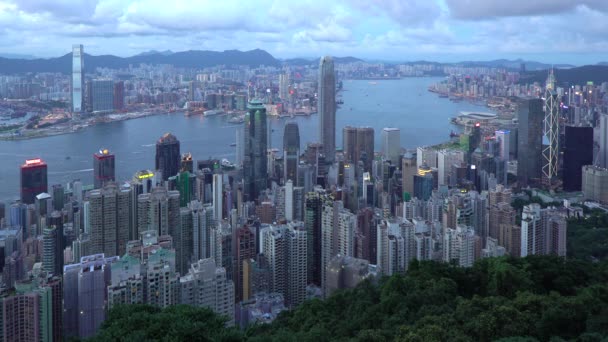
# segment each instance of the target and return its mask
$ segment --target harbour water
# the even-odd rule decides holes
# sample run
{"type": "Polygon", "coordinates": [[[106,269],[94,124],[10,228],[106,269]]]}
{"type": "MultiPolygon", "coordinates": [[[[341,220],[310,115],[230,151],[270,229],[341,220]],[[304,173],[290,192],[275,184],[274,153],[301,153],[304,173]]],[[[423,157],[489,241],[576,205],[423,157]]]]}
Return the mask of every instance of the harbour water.
{"type": "MultiPolygon", "coordinates": [[[[182,153],[191,152],[195,160],[206,159],[210,157],[235,160],[235,147],[229,145],[235,142],[236,129],[242,125],[229,123],[227,116],[185,116],[181,113],[171,113],[130,120],[95,125],[74,133],[28,140],[12,141],[0,141],[0,200],[10,200],[19,198],[19,166],[27,159],[37,157],[44,159],[48,165],[49,188],[52,184],[64,184],[75,179],[80,179],[86,184],[92,183],[93,153],[102,148],[109,148],[116,156],[116,180],[130,179],[137,170],[154,169],[155,141],[166,132],[172,132],[180,140],[182,153]]],[[[427,91],[427,86],[438,82],[441,78],[407,78],[399,80],[387,80],[372,82],[362,80],[344,81],[344,88],[340,95],[344,103],[336,113],[336,146],[342,146],[342,126],[369,126],[375,128],[375,151],[380,149],[381,130],[385,127],[396,127],[401,129],[401,145],[407,148],[435,144],[448,140],[450,131],[458,131],[458,127],[452,125],[448,120],[462,111],[482,111],[489,112],[487,108],[464,102],[454,102],[427,91]]],[[[272,131],[271,146],[281,149],[284,124],[290,120],[295,120],[299,126],[302,149],[309,142],[317,141],[318,131],[318,114],[307,117],[301,115],[294,118],[269,118],[272,131]]]]}

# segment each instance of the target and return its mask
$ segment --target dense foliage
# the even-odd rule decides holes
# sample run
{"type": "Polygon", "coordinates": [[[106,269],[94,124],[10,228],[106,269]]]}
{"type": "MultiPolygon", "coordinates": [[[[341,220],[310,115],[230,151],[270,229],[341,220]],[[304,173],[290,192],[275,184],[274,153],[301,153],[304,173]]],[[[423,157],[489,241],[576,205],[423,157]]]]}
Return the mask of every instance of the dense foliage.
{"type": "Polygon", "coordinates": [[[397,275],[381,279],[377,285],[365,282],[355,289],[340,291],[326,300],[310,300],[293,311],[284,313],[273,324],[254,326],[242,333],[232,329],[223,329],[221,320],[204,309],[178,307],[161,310],[145,306],[123,307],[113,310],[96,340],[182,340],[315,341],[491,341],[559,341],[563,340],[598,341],[608,338],[608,262],[596,263],[546,256],[532,256],[525,258],[493,258],[480,260],[471,268],[460,268],[435,262],[413,262],[407,275],[397,275]]]}
{"type": "Polygon", "coordinates": [[[573,218],[568,221],[568,233],[567,240],[569,257],[571,257],[588,260],[603,260],[608,258],[608,215],[602,210],[596,209],[591,211],[587,217],[583,218],[573,218]]]}

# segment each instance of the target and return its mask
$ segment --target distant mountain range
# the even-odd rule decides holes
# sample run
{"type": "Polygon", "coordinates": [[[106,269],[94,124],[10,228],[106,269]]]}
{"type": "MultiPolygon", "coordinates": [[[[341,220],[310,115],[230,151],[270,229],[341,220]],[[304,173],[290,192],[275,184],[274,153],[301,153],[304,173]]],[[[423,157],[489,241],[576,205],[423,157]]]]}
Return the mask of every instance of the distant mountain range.
{"type": "Polygon", "coordinates": [[[524,64],[527,71],[531,71],[546,70],[552,67],[556,69],[572,68],[576,66],[569,64],[549,64],[533,61],[528,61],[521,59],[512,60],[502,59],[496,59],[498,60],[486,61],[465,61],[457,63],[454,63],[454,65],[461,65],[469,67],[475,66],[490,67],[511,69],[520,70],[522,62],[524,64]]]}
{"type": "MultiPolygon", "coordinates": [[[[587,66],[576,67],[568,69],[554,69],[555,77],[558,85],[583,85],[590,81],[597,85],[608,81],[608,65],[585,65],[587,66]]],[[[544,84],[547,78],[548,70],[531,71],[521,76],[520,83],[530,83],[537,82],[544,84]]]]}
{"type": "MultiPolygon", "coordinates": [[[[99,67],[103,67],[115,69],[126,68],[130,65],[149,64],[169,64],[177,67],[192,68],[201,68],[219,65],[247,65],[253,67],[262,65],[269,66],[278,66],[282,64],[265,50],[256,49],[249,51],[227,50],[222,52],[216,51],[186,51],[173,53],[169,51],[159,52],[150,52],[126,58],[109,55],[96,56],[85,54],[85,69],[94,70],[99,67]]],[[[11,74],[34,72],[54,72],[69,73],[71,69],[71,53],[60,57],[45,59],[24,59],[0,58],[0,73],[11,74]]]]}
{"type": "MultiPolygon", "coordinates": [[[[283,60],[284,64],[292,66],[297,66],[318,65],[320,58],[292,58],[283,60]]],[[[364,60],[358,58],[347,56],[349,57],[332,57],[335,64],[345,64],[359,62],[364,62],[364,60]]]]}

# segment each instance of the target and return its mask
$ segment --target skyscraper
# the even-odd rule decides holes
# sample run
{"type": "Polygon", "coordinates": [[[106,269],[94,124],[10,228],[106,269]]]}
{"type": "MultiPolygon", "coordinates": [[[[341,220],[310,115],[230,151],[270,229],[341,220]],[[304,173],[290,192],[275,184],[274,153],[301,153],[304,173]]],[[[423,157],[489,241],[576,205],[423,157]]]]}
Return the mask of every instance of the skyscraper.
{"type": "Polygon", "coordinates": [[[285,126],[283,138],[284,164],[284,181],[292,180],[294,183],[297,182],[297,170],[299,162],[300,148],[300,138],[298,126],[296,122],[288,122],[285,126]]]}
{"type": "Polygon", "coordinates": [[[166,133],[156,142],[156,151],[155,164],[156,170],[160,171],[162,176],[162,180],[166,181],[169,177],[177,175],[179,172],[181,158],[180,151],[180,142],[172,133],[166,133]]]}
{"type": "Polygon", "coordinates": [[[72,100],[71,111],[74,113],[79,113],[83,111],[84,107],[84,99],[83,95],[84,87],[84,58],[83,45],[79,44],[75,44],[72,48],[72,74],[71,85],[72,89],[71,94],[71,102],[72,100]]]}
{"type": "Polygon", "coordinates": [[[20,169],[21,197],[21,202],[25,204],[34,204],[36,195],[48,191],[47,174],[47,164],[42,159],[39,158],[35,159],[27,159],[20,169]]]}
{"type": "Polygon", "coordinates": [[[331,163],[335,160],[335,136],[336,122],[335,118],[336,112],[336,83],[334,67],[334,62],[330,56],[325,56],[321,58],[319,66],[318,93],[319,132],[319,139],[323,146],[326,162],[331,163]]]}
{"type": "Polygon", "coordinates": [[[511,135],[509,130],[499,130],[495,131],[495,137],[496,139],[499,143],[499,155],[500,159],[504,161],[508,161],[510,157],[509,156],[511,152],[510,149],[510,143],[511,135]]]}
{"type": "Polygon", "coordinates": [[[113,108],[118,111],[123,109],[124,107],[124,83],[123,81],[119,81],[114,83],[113,94],[113,108]]]}
{"type": "Polygon", "coordinates": [[[180,223],[180,200],[178,191],[168,191],[162,187],[154,187],[150,193],[140,194],[137,199],[138,203],[137,208],[138,230],[138,234],[145,231],[152,230],[158,233],[158,236],[167,235],[171,235],[173,231],[180,223]]]}
{"type": "Polygon", "coordinates": [[[390,160],[393,165],[398,165],[400,154],[401,147],[400,144],[400,128],[384,128],[382,132],[382,153],[386,159],[390,160]]]}
{"type": "Polygon", "coordinates": [[[91,253],[102,253],[113,256],[118,255],[123,255],[126,250],[126,244],[129,238],[131,219],[131,199],[131,189],[128,187],[119,188],[116,183],[110,183],[99,189],[94,189],[88,193],[91,247],[91,253]]]}
{"type": "Polygon", "coordinates": [[[223,218],[223,183],[222,174],[213,174],[213,208],[216,222],[221,222],[223,218]]]}
{"type": "Polygon", "coordinates": [[[519,104],[518,113],[518,159],[517,177],[519,185],[523,187],[540,183],[542,174],[542,147],[543,125],[544,114],[543,111],[543,101],[540,99],[522,99],[519,104]]]}
{"type": "Polygon", "coordinates": [[[559,155],[560,151],[559,146],[559,99],[555,88],[556,84],[555,77],[552,68],[546,82],[544,105],[545,112],[544,117],[544,133],[543,164],[543,181],[549,185],[554,182],[558,176],[559,165],[559,155]]]}
{"type": "Polygon", "coordinates": [[[598,166],[602,168],[608,168],[608,114],[600,114],[599,123],[599,145],[598,162],[598,166]]]}
{"type": "Polygon", "coordinates": [[[104,79],[96,79],[91,81],[92,103],[92,112],[105,112],[112,111],[114,107],[114,84],[112,80],[104,79]]]}
{"type": "Polygon", "coordinates": [[[582,167],[593,163],[593,127],[589,127],[566,126],[565,131],[563,162],[563,187],[564,191],[581,191],[582,167]]]}
{"type": "Polygon", "coordinates": [[[252,100],[249,104],[248,109],[248,113],[245,117],[245,135],[243,168],[244,172],[244,189],[245,199],[251,201],[256,200],[261,192],[267,188],[267,183],[268,173],[267,169],[268,165],[267,158],[267,116],[265,107],[259,100],[252,100]]]}
{"type": "Polygon", "coordinates": [[[403,199],[405,201],[409,201],[414,195],[414,177],[417,173],[417,158],[413,156],[413,154],[409,152],[403,155],[402,164],[402,177],[403,199]]]}
{"type": "Polygon", "coordinates": [[[115,181],[115,156],[107,149],[101,149],[96,153],[94,153],[93,165],[94,179],[94,188],[101,188],[105,183],[115,181]]]}
{"type": "Polygon", "coordinates": [[[345,157],[345,161],[357,165],[359,161],[363,161],[364,171],[368,172],[370,171],[374,156],[374,129],[370,127],[355,127],[347,126],[343,128],[343,152],[345,157]]]}

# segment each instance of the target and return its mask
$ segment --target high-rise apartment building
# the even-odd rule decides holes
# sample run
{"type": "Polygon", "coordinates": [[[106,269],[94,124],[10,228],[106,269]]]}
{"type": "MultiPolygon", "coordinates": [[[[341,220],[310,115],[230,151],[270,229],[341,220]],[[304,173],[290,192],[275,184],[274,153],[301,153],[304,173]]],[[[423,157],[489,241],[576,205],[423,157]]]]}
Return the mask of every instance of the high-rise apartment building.
{"type": "Polygon", "coordinates": [[[417,173],[418,170],[417,165],[417,161],[413,154],[409,152],[404,154],[402,161],[402,179],[403,201],[408,201],[414,197],[414,177],[417,173]]]}
{"type": "Polygon", "coordinates": [[[335,149],[336,121],[335,117],[336,113],[336,80],[333,59],[329,56],[325,56],[321,58],[319,66],[318,91],[318,99],[319,127],[319,139],[322,144],[326,162],[331,163],[335,160],[335,149]]]}
{"type": "Polygon", "coordinates": [[[86,338],[92,337],[98,330],[103,322],[106,318],[107,308],[107,287],[111,285],[111,264],[119,259],[118,256],[106,258],[103,254],[97,254],[82,257],[78,263],[68,265],[64,266],[63,277],[64,285],[63,289],[64,307],[63,315],[64,329],[64,336],[67,338],[71,337],[86,338]]]}
{"type": "Polygon", "coordinates": [[[48,192],[47,165],[42,159],[38,158],[36,159],[28,159],[20,168],[20,182],[21,202],[25,204],[34,204],[36,195],[48,192]]]}
{"type": "Polygon", "coordinates": [[[89,203],[89,211],[88,213],[91,244],[91,253],[96,254],[101,253],[112,256],[121,255],[125,253],[127,243],[131,229],[131,215],[135,214],[131,212],[132,204],[131,187],[120,187],[114,183],[108,183],[103,188],[90,191],[87,196],[87,200],[89,203]]]}
{"type": "Polygon", "coordinates": [[[137,201],[138,202],[137,209],[138,226],[137,230],[138,234],[144,231],[153,230],[157,232],[159,236],[166,235],[171,235],[175,232],[173,231],[180,223],[180,212],[179,191],[168,191],[164,188],[160,187],[156,187],[149,193],[139,195],[137,201]]]}
{"type": "Polygon", "coordinates": [[[453,263],[461,267],[472,267],[475,260],[475,232],[469,227],[461,225],[458,225],[456,229],[449,228],[444,232],[443,247],[443,262],[453,263]]]}
{"type": "Polygon", "coordinates": [[[72,67],[71,90],[71,109],[72,113],[80,113],[84,111],[84,98],[83,94],[84,88],[84,58],[83,45],[79,44],[72,45],[72,67]]]}
{"type": "Polygon", "coordinates": [[[213,209],[215,217],[216,222],[221,222],[223,218],[224,209],[223,204],[223,198],[224,194],[223,189],[223,174],[213,174],[213,209]]]}
{"type": "Polygon", "coordinates": [[[542,99],[524,99],[519,102],[518,117],[518,159],[517,177],[519,185],[523,187],[530,185],[540,184],[541,180],[543,160],[542,149],[543,125],[544,115],[542,99]]]}
{"type": "Polygon", "coordinates": [[[268,226],[261,230],[263,245],[262,252],[268,262],[271,275],[271,292],[277,292],[283,294],[287,305],[290,307],[294,307],[303,302],[306,298],[307,274],[307,235],[302,222],[297,222],[293,221],[285,225],[276,226],[272,225],[268,226]]]}
{"type": "Polygon", "coordinates": [[[188,274],[180,278],[180,303],[185,304],[202,307],[207,307],[214,311],[216,314],[225,316],[229,318],[228,325],[234,324],[234,283],[226,275],[226,269],[223,267],[218,267],[212,258],[200,260],[192,264],[188,274]]]}
{"type": "Polygon", "coordinates": [[[268,168],[267,148],[268,144],[268,133],[266,107],[259,101],[253,100],[249,103],[248,112],[245,117],[244,152],[243,166],[244,174],[244,189],[245,199],[249,201],[256,200],[262,191],[267,188],[268,168]]]}
{"type": "Polygon", "coordinates": [[[170,177],[177,175],[179,173],[181,157],[180,150],[180,142],[172,133],[166,133],[156,142],[156,149],[155,166],[156,170],[161,172],[162,180],[166,181],[170,177]]]}
{"type": "Polygon", "coordinates": [[[331,295],[336,290],[341,289],[354,288],[361,282],[375,275],[370,270],[370,266],[368,260],[340,255],[336,255],[328,264],[327,273],[327,296],[331,295]]]}
{"type": "Polygon", "coordinates": [[[608,169],[590,165],[587,165],[582,167],[582,189],[585,199],[596,201],[603,204],[608,203],[608,169]]]}
{"type": "Polygon", "coordinates": [[[449,177],[452,170],[452,166],[456,164],[459,165],[465,160],[464,152],[460,150],[441,150],[437,152],[438,183],[438,185],[449,185],[449,177]]]}
{"type": "Polygon", "coordinates": [[[114,83],[113,92],[113,108],[114,110],[119,111],[123,109],[124,107],[124,82],[122,81],[118,81],[114,83]]]}
{"type": "Polygon", "coordinates": [[[384,128],[382,132],[382,153],[385,158],[391,161],[392,165],[398,165],[401,152],[400,137],[400,128],[384,128]]]}
{"type": "Polygon", "coordinates": [[[94,184],[94,188],[100,188],[106,183],[115,181],[115,156],[107,149],[100,149],[98,152],[93,154],[93,168],[94,184]]]}

